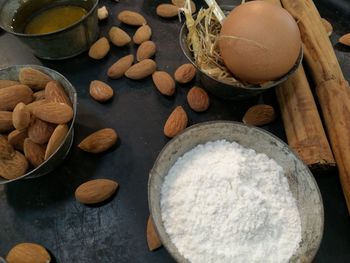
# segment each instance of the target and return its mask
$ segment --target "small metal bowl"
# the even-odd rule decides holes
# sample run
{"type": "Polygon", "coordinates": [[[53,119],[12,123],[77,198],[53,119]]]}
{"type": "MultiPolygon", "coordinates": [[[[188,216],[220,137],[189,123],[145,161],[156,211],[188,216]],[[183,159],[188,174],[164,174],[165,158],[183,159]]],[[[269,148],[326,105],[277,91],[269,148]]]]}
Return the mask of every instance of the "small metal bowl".
{"type": "Polygon", "coordinates": [[[0,79],[18,80],[18,76],[21,68],[30,67],[41,71],[47,74],[55,80],[59,81],[68,95],[73,107],[73,117],[69,124],[69,129],[67,134],[63,142],[53,154],[44,162],[39,166],[25,174],[21,176],[14,179],[8,180],[0,177],[0,185],[15,181],[21,179],[26,178],[26,179],[39,177],[49,173],[62,162],[68,153],[71,147],[73,142],[74,132],[74,124],[76,116],[77,102],[77,94],[75,89],[71,83],[62,75],[56,71],[43,66],[35,65],[18,65],[5,68],[0,70],[0,79]]]}
{"type": "MultiPolygon", "coordinates": [[[[83,52],[86,51],[97,38],[99,34],[98,19],[97,14],[98,0],[31,0],[27,1],[21,0],[5,0],[0,7],[0,27],[6,31],[16,36],[24,43],[29,46],[35,55],[40,58],[53,60],[66,59],[78,55],[83,52]],[[79,6],[87,10],[88,13],[79,21],[61,30],[55,32],[44,34],[26,34],[19,32],[15,32],[12,26],[13,20],[16,14],[20,9],[27,19],[34,14],[51,7],[57,6],[58,5],[74,5],[79,6]]],[[[27,22],[24,18],[21,22],[24,27],[28,21],[27,22]]]]}
{"type": "Polygon", "coordinates": [[[160,202],[161,198],[161,190],[165,177],[178,158],[199,144],[203,144],[207,142],[224,139],[228,141],[234,141],[245,147],[250,148],[259,153],[264,153],[270,158],[274,159],[277,163],[283,167],[286,176],[292,193],[297,203],[301,221],[301,240],[299,247],[291,258],[290,262],[311,262],[315,255],[318,249],[323,235],[324,219],[324,214],[322,198],[316,182],[313,176],[307,167],[285,143],[275,136],[259,128],[248,126],[237,122],[221,121],[212,121],[193,125],[171,140],[163,149],[158,156],[150,173],[148,184],[148,199],[150,212],[154,222],[157,231],[162,243],[174,258],[178,262],[182,263],[189,262],[179,252],[171,240],[165,229],[162,219],[160,202]]]}

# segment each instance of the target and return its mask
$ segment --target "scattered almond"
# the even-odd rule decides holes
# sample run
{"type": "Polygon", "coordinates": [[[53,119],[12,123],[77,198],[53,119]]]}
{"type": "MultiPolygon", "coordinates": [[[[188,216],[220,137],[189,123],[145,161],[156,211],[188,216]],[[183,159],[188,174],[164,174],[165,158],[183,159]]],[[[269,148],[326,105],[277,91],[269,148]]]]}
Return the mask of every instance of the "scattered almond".
{"type": "Polygon", "coordinates": [[[16,85],[21,84],[17,81],[7,80],[2,80],[1,78],[0,83],[0,89],[3,88],[16,85]]]}
{"type": "Polygon", "coordinates": [[[107,179],[94,179],[96,180],[91,180],[82,184],[76,189],[75,194],[76,199],[80,202],[84,204],[96,204],[104,201],[110,198],[116,191],[118,187],[118,183],[115,181],[107,179]]]}
{"type": "Polygon", "coordinates": [[[105,128],[100,130],[93,133],[87,137],[82,141],[79,143],[78,147],[83,150],[90,153],[100,153],[105,151],[112,147],[116,142],[118,137],[117,134],[113,129],[109,128],[105,128]]]}
{"type": "Polygon", "coordinates": [[[43,90],[41,90],[34,93],[33,94],[34,101],[42,100],[45,99],[45,89],[43,90]]]}
{"type": "Polygon", "coordinates": [[[27,138],[24,141],[24,147],[23,145],[24,150],[24,154],[27,159],[33,166],[33,167],[37,167],[43,163],[44,161],[45,152],[45,148],[44,146],[33,142],[31,139],[27,138]]]}
{"type": "Polygon", "coordinates": [[[171,75],[164,71],[157,71],[152,74],[152,78],[154,83],[156,87],[160,93],[167,96],[171,96],[174,94],[175,90],[175,82],[171,75]]]}
{"type": "Polygon", "coordinates": [[[192,64],[188,63],[186,64],[184,64],[177,68],[174,75],[176,81],[182,84],[184,84],[188,83],[195,77],[196,73],[196,69],[192,64]]]}
{"type": "Polygon", "coordinates": [[[134,58],[135,57],[131,54],[123,57],[118,60],[111,66],[110,67],[107,72],[108,77],[115,79],[122,77],[125,73],[131,66],[133,62],[134,58]]]}
{"type": "Polygon", "coordinates": [[[60,146],[63,142],[65,138],[68,133],[69,129],[67,125],[65,124],[59,124],[61,125],[57,125],[50,138],[47,145],[45,154],[44,159],[47,160],[60,146]]]}
{"type": "Polygon", "coordinates": [[[35,118],[29,127],[27,133],[28,131],[28,137],[34,142],[40,144],[44,144],[48,142],[54,130],[56,125],[51,123],[46,122],[39,119],[35,118]]]}
{"type": "Polygon", "coordinates": [[[350,46],[350,33],[348,33],[339,38],[339,42],[345,45],[350,46]]]}
{"type": "Polygon", "coordinates": [[[40,245],[33,243],[22,243],[18,244],[10,250],[6,258],[7,262],[10,263],[50,263],[51,259],[50,255],[46,249],[40,245]]]}
{"type": "Polygon", "coordinates": [[[9,180],[14,179],[21,176],[25,174],[28,168],[28,162],[24,155],[17,151],[15,151],[15,155],[10,159],[1,159],[0,162],[0,176],[4,178],[9,180]]]}
{"type": "Polygon", "coordinates": [[[132,11],[127,10],[123,10],[125,11],[120,12],[117,17],[118,19],[119,20],[124,23],[133,26],[141,26],[147,23],[145,19],[140,13],[132,11]]]}
{"type": "Polygon", "coordinates": [[[141,44],[137,50],[136,57],[137,61],[139,61],[153,57],[156,52],[156,46],[154,42],[152,41],[146,41],[142,43],[141,44]]]}
{"type": "Polygon", "coordinates": [[[8,141],[5,137],[5,136],[0,135],[0,160],[3,159],[10,159],[14,157],[15,153],[15,151],[13,147],[8,141]]]}
{"type": "Polygon", "coordinates": [[[147,25],[142,25],[144,26],[139,27],[136,31],[133,37],[133,42],[136,44],[141,44],[143,42],[147,41],[151,38],[152,32],[151,27],[147,25]]]}
{"type": "Polygon", "coordinates": [[[156,14],[161,17],[166,18],[171,18],[177,16],[179,12],[179,8],[175,5],[171,4],[161,4],[157,6],[156,10],[156,14]]]}
{"type": "MultiPolygon", "coordinates": [[[[172,0],[171,2],[179,8],[184,8],[186,0],[172,0]]],[[[191,12],[194,13],[196,12],[196,6],[194,2],[192,1],[190,1],[191,12]]]]}
{"type": "Polygon", "coordinates": [[[123,30],[118,27],[114,26],[108,31],[110,41],[115,45],[119,47],[125,46],[131,42],[131,37],[123,30]]]}
{"type": "Polygon", "coordinates": [[[156,231],[154,225],[153,220],[151,216],[149,216],[147,223],[147,241],[148,247],[150,251],[153,251],[157,249],[162,246],[162,244],[156,231]]]}
{"type": "Polygon", "coordinates": [[[33,115],[42,120],[50,123],[61,124],[68,123],[73,117],[73,109],[65,103],[48,102],[41,105],[35,107],[32,111],[33,115]]]}
{"type": "Polygon", "coordinates": [[[24,140],[28,137],[27,129],[22,129],[24,130],[15,130],[9,133],[8,136],[8,141],[15,149],[23,151],[24,140]]]}
{"type": "Polygon", "coordinates": [[[260,126],[268,124],[275,120],[276,115],[273,107],[269,105],[264,104],[261,104],[250,107],[248,110],[245,114],[242,121],[246,124],[248,124],[256,126],[260,126]]]}
{"type": "Polygon", "coordinates": [[[0,89],[0,110],[8,110],[12,111],[18,103],[22,102],[25,104],[27,104],[33,101],[33,92],[28,86],[20,84],[21,85],[16,85],[0,89]]]}
{"type": "Polygon", "coordinates": [[[64,103],[70,106],[72,106],[72,104],[64,89],[61,84],[57,81],[51,81],[47,83],[45,90],[45,98],[47,102],[53,102],[64,103]]]}
{"type": "Polygon", "coordinates": [[[12,119],[12,112],[6,111],[0,111],[0,133],[5,133],[13,130],[14,129],[12,119]]]}
{"type": "Polygon", "coordinates": [[[28,86],[34,90],[39,90],[44,89],[47,83],[53,79],[48,75],[40,71],[33,68],[27,67],[25,68],[20,69],[19,75],[19,79],[20,83],[21,83],[28,86]]]}
{"type": "Polygon", "coordinates": [[[148,76],[149,76],[155,72],[157,67],[155,61],[154,61],[150,59],[145,59],[137,63],[132,66],[125,72],[125,76],[131,79],[138,80],[145,78],[148,76]]]}
{"type": "Polygon", "coordinates": [[[90,95],[96,100],[100,102],[104,102],[112,98],[114,93],[112,88],[107,84],[103,82],[98,80],[93,80],[95,81],[91,81],[89,91],[90,95]]]}
{"type": "Polygon", "coordinates": [[[167,137],[172,138],[174,137],[183,130],[187,127],[188,122],[188,118],[186,113],[182,106],[177,106],[174,110],[170,115],[167,120],[164,127],[164,133],[167,137]]]}
{"type": "Polygon", "coordinates": [[[333,28],[330,22],[323,18],[321,18],[321,20],[326,31],[328,36],[330,36],[332,34],[333,30],[333,28]]]}
{"type": "Polygon", "coordinates": [[[30,111],[27,109],[25,104],[21,102],[17,104],[13,111],[12,117],[13,125],[16,129],[21,130],[26,128],[29,126],[31,119],[30,111]]]}
{"type": "Polygon", "coordinates": [[[209,97],[206,91],[200,87],[194,86],[189,91],[187,95],[187,99],[188,103],[192,110],[196,111],[197,112],[202,112],[207,110],[209,106],[210,102],[209,97]]]}
{"type": "Polygon", "coordinates": [[[99,20],[103,20],[107,18],[108,16],[108,11],[106,7],[107,6],[103,6],[99,8],[98,7],[97,14],[99,20]]]}
{"type": "Polygon", "coordinates": [[[35,108],[39,106],[47,103],[46,99],[44,99],[40,100],[34,101],[26,105],[26,107],[32,114],[34,109],[35,108]]]}
{"type": "Polygon", "coordinates": [[[89,52],[89,56],[94,59],[98,60],[104,58],[108,53],[110,49],[110,46],[108,41],[106,37],[103,37],[99,39],[90,47],[89,52]]]}

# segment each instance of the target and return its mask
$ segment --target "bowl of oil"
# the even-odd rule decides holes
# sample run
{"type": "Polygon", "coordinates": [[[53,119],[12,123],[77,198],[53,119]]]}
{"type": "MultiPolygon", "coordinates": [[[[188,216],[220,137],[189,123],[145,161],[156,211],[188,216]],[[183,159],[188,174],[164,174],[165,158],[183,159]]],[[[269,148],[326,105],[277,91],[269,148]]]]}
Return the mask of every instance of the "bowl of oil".
{"type": "Polygon", "coordinates": [[[0,27],[6,31],[16,36],[23,42],[30,47],[34,54],[40,58],[56,60],[69,58],[77,55],[87,50],[97,38],[99,33],[97,12],[98,0],[30,0],[26,1],[20,0],[5,0],[0,7],[0,27]]]}

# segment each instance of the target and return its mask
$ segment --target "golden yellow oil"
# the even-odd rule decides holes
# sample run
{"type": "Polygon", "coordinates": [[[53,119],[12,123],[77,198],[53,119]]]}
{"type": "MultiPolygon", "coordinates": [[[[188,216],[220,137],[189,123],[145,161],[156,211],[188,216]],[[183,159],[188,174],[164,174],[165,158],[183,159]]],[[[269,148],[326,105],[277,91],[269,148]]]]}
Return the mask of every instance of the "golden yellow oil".
{"type": "Polygon", "coordinates": [[[73,24],[78,21],[88,13],[84,8],[77,6],[57,6],[43,11],[37,15],[33,17],[25,27],[24,32],[26,34],[42,34],[54,32],[65,28],[73,24]]]}

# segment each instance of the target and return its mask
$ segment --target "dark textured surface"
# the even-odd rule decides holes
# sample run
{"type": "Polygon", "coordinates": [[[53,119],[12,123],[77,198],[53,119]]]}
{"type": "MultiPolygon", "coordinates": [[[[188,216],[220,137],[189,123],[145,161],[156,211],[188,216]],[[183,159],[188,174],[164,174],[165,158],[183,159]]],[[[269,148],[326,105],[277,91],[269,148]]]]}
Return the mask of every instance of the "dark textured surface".
{"type": "MultiPolygon", "coordinates": [[[[135,51],[134,45],[124,48],[112,47],[109,56],[100,61],[94,61],[88,58],[86,53],[75,58],[63,61],[42,61],[32,56],[29,50],[20,43],[14,37],[0,32],[0,67],[26,63],[42,64],[58,71],[67,77],[78,91],[78,110],[75,128],[76,135],[73,147],[65,162],[52,173],[37,179],[20,181],[0,187],[0,255],[5,256],[11,247],[20,242],[37,242],[48,248],[57,262],[174,262],[164,248],[152,253],[148,251],[145,234],[148,215],[147,190],[148,173],[157,155],[168,140],[163,135],[163,124],[174,107],[182,104],[189,115],[190,124],[211,120],[241,120],[246,109],[258,101],[264,101],[277,107],[273,91],[268,92],[262,96],[242,102],[228,102],[211,97],[211,106],[207,112],[198,114],[190,110],[185,99],[188,89],[191,85],[177,86],[177,92],[173,98],[166,98],[158,93],[154,87],[150,78],[142,81],[134,81],[124,78],[117,80],[109,80],[106,75],[107,68],[120,57],[135,51]],[[78,185],[92,178],[110,178],[116,180],[121,184],[117,194],[110,202],[98,207],[83,206],[75,201],[74,192],[78,185]],[[98,155],[92,155],[81,152],[76,146],[87,134],[104,127],[114,127],[120,136],[117,146],[106,153],[98,155]],[[112,86],[116,94],[111,102],[101,104],[91,99],[88,93],[89,82],[95,79],[105,81],[112,86]]],[[[325,212],[325,228],[323,241],[314,262],[350,262],[350,221],[336,171],[325,175],[315,175],[323,197],[325,212]]],[[[108,7],[111,14],[107,22],[101,23],[101,35],[105,35],[111,25],[120,25],[114,15],[124,9],[140,10],[149,22],[153,30],[153,39],[157,45],[156,61],[159,69],[172,73],[181,64],[187,62],[180,50],[178,35],[180,25],[176,19],[166,20],[155,16],[155,7],[160,1],[122,0],[118,3],[105,0],[100,3],[108,7]]],[[[331,38],[345,75],[350,81],[350,49],[336,43],[339,36],[349,31],[350,4],[347,0],[315,1],[322,15],[332,23],[335,31],[331,38]]],[[[263,128],[285,139],[281,121],[279,117],[273,124],[263,128]]],[[[123,29],[132,34],[136,29],[122,25],[123,29]]]]}

